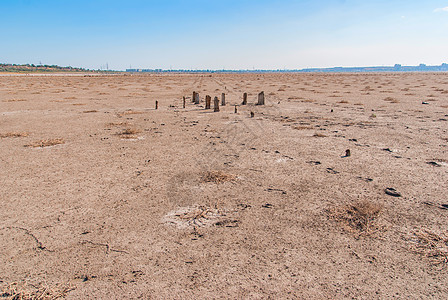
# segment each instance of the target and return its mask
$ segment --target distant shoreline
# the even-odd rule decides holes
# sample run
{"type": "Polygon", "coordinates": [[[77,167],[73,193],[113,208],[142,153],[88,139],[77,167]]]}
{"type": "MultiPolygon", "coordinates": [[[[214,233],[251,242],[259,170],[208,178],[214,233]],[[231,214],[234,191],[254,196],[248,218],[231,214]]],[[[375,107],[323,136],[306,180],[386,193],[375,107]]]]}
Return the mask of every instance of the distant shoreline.
{"type": "Polygon", "coordinates": [[[207,75],[212,76],[212,74],[232,74],[236,75],[238,74],[242,75],[257,74],[280,74],[315,75],[364,75],[387,74],[394,74],[398,75],[403,74],[448,74],[448,71],[416,71],[412,72],[408,71],[400,72],[399,71],[393,72],[378,71],[364,72],[290,72],[286,71],[282,72],[267,71],[261,72],[188,72],[135,72],[135,73],[120,71],[105,73],[100,73],[56,72],[40,72],[24,73],[4,72],[0,72],[0,77],[61,77],[65,76],[70,77],[103,77],[126,76],[137,76],[178,75],[207,75]]]}
{"type": "Polygon", "coordinates": [[[448,72],[448,64],[444,63],[438,66],[428,66],[424,64],[421,64],[417,66],[404,66],[397,64],[393,66],[355,67],[343,67],[321,68],[293,69],[261,70],[263,69],[253,70],[185,70],[181,69],[175,70],[153,69],[126,69],[126,73],[389,73],[396,72],[400,73],[419,72],[448,72]]]}
{"type": "Polygon", "coordinates": [[[8,74],[15,75],[21,74],[26,76],[36,74],[42,74],[46,75],[57,74],[77,74],[81,76],[90,75],[133,74],[158,74],[162,73],[167,74],[250,74],[279,73],[310,73],[319,74],[317,73],[329,74],[333,73],[338,74],[344,73],[349,74],[378,73],[437,73],[448,72],[448,64],[446,63],[436,66],[429,66],[422,64],[415,66],[404,66],[397,64],[393,66],[352,67],[311,68],[301,69],[286,69],[266,70],[262,69],[246,70],[228,70],[224,69],[220,70],[203,69],[199,70],[183,69],[168,70],[164,69],[126,69],[125,71],[109,70],[94,70],[72,67],[62,67],[55,65],[28,65],[4,64],[0,63],[0,75],[8,74]]]}
{"type": "Polygon", "coordinates": [[[112,72],[108,73],[94,72],[32,72],[28,73],[22,72],[0,72],[0,77],[44,77],[59,76],[90,77],[113,76],[126,74],[122,72],[112,72]]]}

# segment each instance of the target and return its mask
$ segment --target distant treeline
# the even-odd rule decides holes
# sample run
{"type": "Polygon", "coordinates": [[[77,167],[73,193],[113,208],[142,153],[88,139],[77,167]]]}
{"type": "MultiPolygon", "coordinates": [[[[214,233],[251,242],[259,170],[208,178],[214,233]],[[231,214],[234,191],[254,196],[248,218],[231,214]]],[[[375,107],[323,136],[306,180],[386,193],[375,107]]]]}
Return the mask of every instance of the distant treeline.
{"type": "Polygon", "coordinates": [[[16,72],[20,73],[43,72],[93,72],[87,69],[68,66],[69,67],[63,67],[55,65],[45,65],[23,64],[21,65],[17,64],[0,64],[0,72],[16,72]]]}
{"type": "Polygon", "coordinates": [[[295,73],[305,73],[309,72],[318,73],[355,73],[378,72],[437,72],[448,71],[448,64],[444,63],[439,66],[428,66],[424,64],[421,64],[417,66],[404,66],[397,64],[394,66],[370,67],[344,67],[322,68],[292,69],[263,70],[259,69],[255,70],[207,70],[187,70],[181,69],[175,70],[153,69],[126,69],[126,72],[145,73],[295,73]]]}

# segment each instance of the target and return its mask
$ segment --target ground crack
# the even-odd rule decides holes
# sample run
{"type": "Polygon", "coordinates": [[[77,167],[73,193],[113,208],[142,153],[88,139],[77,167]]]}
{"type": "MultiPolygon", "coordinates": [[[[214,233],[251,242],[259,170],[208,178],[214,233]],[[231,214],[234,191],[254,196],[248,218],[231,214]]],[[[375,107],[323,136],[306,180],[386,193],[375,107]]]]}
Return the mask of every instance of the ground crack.
{"type": "Polygon", "coordinates": [[[86,241],[82,241],[81,244],[89,244],[97,246],[101,246],[106,247],[106,254],[109,254],[111,252],[115,252],[128,254],[130,253],[124,250],[121,250],[113,249],[108,245],[110,244],[97,243],[90,241],[84,240],[86,241]]]}
{"type": "Polygon", "coordinates": [[[40,242],[38,238],[32,233],[28,229],[16,226],[8,226],[10,227],[5,227],[3,228],[10,229],[16,229],[24,231],[26,235],[30,236],[36,243],[37,245],[37,249],[44,251],[53,252],[55,251],[53,250],[51,250],[43,246],[42,242],[40,242]]]}

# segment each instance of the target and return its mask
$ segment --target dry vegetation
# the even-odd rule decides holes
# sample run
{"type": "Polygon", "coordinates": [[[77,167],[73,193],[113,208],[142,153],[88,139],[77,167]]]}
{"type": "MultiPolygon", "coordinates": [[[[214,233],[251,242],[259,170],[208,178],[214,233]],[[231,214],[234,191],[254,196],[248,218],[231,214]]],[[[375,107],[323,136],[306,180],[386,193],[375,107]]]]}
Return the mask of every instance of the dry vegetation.
{"type": "Polygon", "coordinates": [[[127,122],[109,122],[111,123],[107,123],[106,126],[111,127],[129,126],[130,124],[127,122]]]}
{"type": "Polygon", "coordinates": [[[4,298],[6,300],[53,300],[58,299],[65,298],[67,293],[75,289],[67,285],[62,287],[62,285],[54,287],[45,286],[35,287],[34,286],[26,287],[22,284],[15,283],[11,283],[4,287],[0,291],[0,298],[4,298]]]}
{"type": "Polygon", "coordinates": [[[314,128],[310,126],[309,126],[293,126],[292,128],[296,130],[310,130],[314,128]]]}
{"type": "Polygon", "coordinates": [[[400,101],[392,97],[387,97],[383,100],[390,102],[391,103],[399,103],[400,101]]]}
{"type": "Polygon", "coordinates": [[[317,132],[313,134],[313,137],[327,137],[327,135],[320,133],[317,132]]]}
{"type": "Polygon", "coordinates": [[[3,100],[3,102],[8,102],[6,103],[11,102],[23,102],[28,100],[22,99],[10,99],[8,100],[3,100]]]}
{"type": "Polygon", "coordinates": [[[201,179],[204,182],[212,182],[218,184],[220,184],[226,182],[232,182],[236,180],[237,176],[233,174],[227,173],[223,171],[207,171],[202,174],[201,179]]]}
{"type": "Polygon", "coordinates": [[[58,139],[49,139],[37,141],[35,141],[29,144],[24,145],[24,147],[30,147],[35,148],[42,147],[40,148],[53,146],[57,145],[66,143],[65,142],[64,139],[60,138],[56,138],[58,139]]]}
{"type": "Polygon", "coordinates": [[[197,230],[202,227],[210,227],[211,225],[231,227],[238,227],[238,220],[226,218],[227,214],[224,210],[218,208],[216,204],[214,208],[208,206],[200,205],[192,205],[194,206],[184,207],[178,208],[177,210],[169,212],[163,219],[166,224],[174,225],[179,228],[187,228],[192,227],[194,231],[193,234],[197,236],[200,235],[197,230]]]}
{"type": "Polygon", "coordinates": [[[0,133],[0,138],[8,138],[13,137],[11,138],[22,137],[26,137],[30,134],[27,132],[9,132],[1,134],[0,133]]]}
{"type": "Polygon", "coordinates": [[[190,226],[203,226],[205,220],[209,219],[209,215],[213,213],[211,209],[204,206],[198,206],[200,207],[195,207],[188,211],[183,212],[176,215],[180,219],[185,222],[190,226]]]}
{"type": "Polygon", "coordinates": [[[432,232],[428,230],[422,230],[422,231],[414,233],[414,238],[413,236],[412,242],[414,242],[414,251],[419,254],[426,257],[430,258],[436,265],[440,265],[445,268],[448,266],[448,234],[439,234],[432,232]]]}
{"type": "Polygon", "coordinates": [[[139,111],[134,111],[130,110],[128,111],[127,111],[120,113],[117,114],[118,117],[122,117],[128,115],[142,114],[145,112],[139,111]]]}
{"type": "Polygon", "coordinates": [[[128,127],[128,128],[123,129],[119,132],[116,134],[122,138],[127,139],[131,139],[135,138],[135,134],[136,136],[139,132],[140,134],[140,130],[139,130],[135,128],[128,127]]]}
{"type": "Polygon", "coordinates": [[[365,200],[353,203],[347,204],[331,209],[329,216],[341,224],[345,230],[356,233],[358,235],[363,235],[365,236],[370,235],[378,231],[381,227],[378,223],[378,218],[382,210],[382,205],[365,200]]]}

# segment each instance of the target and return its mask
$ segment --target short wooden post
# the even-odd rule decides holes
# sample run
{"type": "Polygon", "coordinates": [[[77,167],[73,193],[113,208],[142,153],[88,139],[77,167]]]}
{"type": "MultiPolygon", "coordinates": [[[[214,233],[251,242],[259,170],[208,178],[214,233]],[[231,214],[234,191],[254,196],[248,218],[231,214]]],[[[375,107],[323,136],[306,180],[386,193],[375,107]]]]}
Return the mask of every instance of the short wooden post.
{"type": "Polygon", "coordinates": [[[237,105],[235,105],[235,109],[234,113],[236,114],[238,112],[237,109],[237,105]]]}
{"type": "Polygon", "coordinates": [[[250,113],[251,118],[254,118],[254,112],[252,110],[250,113]]]}
{"type": "Polygon", "coordinates": [[[155,101],[155,108],[157,111],[158,107],[158,101],[155,101]]]}
{"type": "Polygon", "coordinates": [[[207,95],[206,98],[205,102],[206,101],[205,109],[210,109],[211,107],[211,96],[207,95]]]}
{"type": "Polygon", "coordinates": [[[199,94],[200,93],[196,93],[195,98],[196,96],[195,100],[195,104],[199,104],[200,103],[199,94]]]}
{"type": "Polygon", "coordinates": [[[259,93],[258,96],[258,101],[257,105],[264,105],[265,103],[265,98],[264,93],[263,91],[259,93]]]}
{"type": "Polygon", "coordinates": [[[186,99],[184,95],[183,97],[183,108],[187,107],[186,106],[186,99]]]}
{"type": "Polygon", "coordinates": [[[192,100],[191,102],[195,102],[196,97],[196,93],[197,92],[193,91],[192,100]]]}
{"type": "Polygon", "coordinates": [[[218,97],[215,97],[214,100],[214,112],[218,112],[220,111],[219,106],[219,101],[218,97]]]}
{"type": "Polygon", "coordinates": [[[225,93],[222,93],[221,98],[221,105],[224,106],[226,105],[225,98],[225,93]]]}
{"type": "Polygon", "coordinates": [[[242,105],[247,105],[247,93],[244,93],[243,96],[243,100],[242,105]]]}

